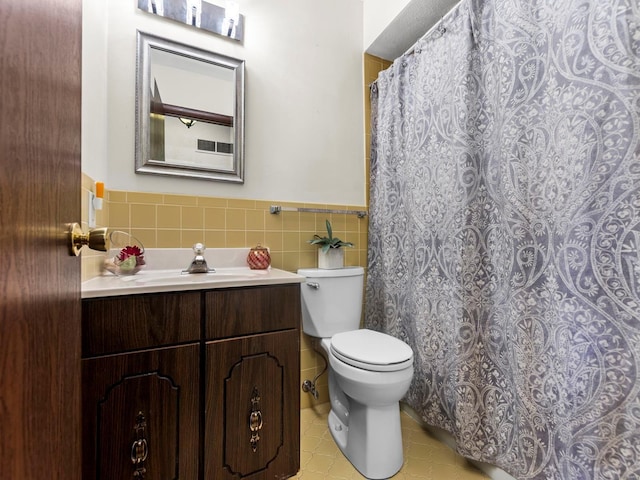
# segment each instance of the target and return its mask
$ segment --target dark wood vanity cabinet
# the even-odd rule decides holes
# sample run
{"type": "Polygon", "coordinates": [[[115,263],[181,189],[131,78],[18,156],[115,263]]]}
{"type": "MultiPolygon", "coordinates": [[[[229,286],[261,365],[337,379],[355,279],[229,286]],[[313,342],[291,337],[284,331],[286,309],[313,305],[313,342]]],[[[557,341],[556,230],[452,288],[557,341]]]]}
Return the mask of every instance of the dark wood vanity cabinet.
{"type": "Polygon", "coordinates": [[[300,301],[298,284],[225,289],[196,292],[148,294],[83,300],[83,480],[137,479],[152,480],[250,479],[285,478],[295,475],[299,469],[299,381],[300,301]]]}

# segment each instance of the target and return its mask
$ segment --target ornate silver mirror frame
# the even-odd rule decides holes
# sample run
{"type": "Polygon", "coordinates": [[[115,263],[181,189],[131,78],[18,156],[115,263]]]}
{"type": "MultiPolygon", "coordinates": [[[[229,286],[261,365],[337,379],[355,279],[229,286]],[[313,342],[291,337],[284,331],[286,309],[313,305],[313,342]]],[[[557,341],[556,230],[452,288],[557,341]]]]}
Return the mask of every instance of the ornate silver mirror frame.
{"type": "Polygon", "coordinates": [[[136,144],[135,173],[166,175],[239,183],[244,183],[244,61],[199,49],[138,31],[137,36],[136,93],[136,144]]]}

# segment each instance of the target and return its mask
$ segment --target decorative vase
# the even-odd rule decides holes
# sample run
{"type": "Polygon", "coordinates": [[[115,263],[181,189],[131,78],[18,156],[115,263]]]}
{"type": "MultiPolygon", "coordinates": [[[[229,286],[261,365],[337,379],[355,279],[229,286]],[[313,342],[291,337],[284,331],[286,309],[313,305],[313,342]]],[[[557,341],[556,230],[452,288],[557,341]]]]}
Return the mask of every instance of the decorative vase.
{"type": "Polygon", "coordinates": [[[318,249],[318,268],[323,269],[338,269],[344,267],[344,250],[341,248],[329,248],[325,253],[322,249],[318,249]]]}
{"type": "Polygon", "coordinates": [[[271,261],[269,250],[267,248],[261,247],[259,243],[255,248],[251,248],[247,258],[247,262],[251,270],[264,270],[269,268],[271,261]]]}

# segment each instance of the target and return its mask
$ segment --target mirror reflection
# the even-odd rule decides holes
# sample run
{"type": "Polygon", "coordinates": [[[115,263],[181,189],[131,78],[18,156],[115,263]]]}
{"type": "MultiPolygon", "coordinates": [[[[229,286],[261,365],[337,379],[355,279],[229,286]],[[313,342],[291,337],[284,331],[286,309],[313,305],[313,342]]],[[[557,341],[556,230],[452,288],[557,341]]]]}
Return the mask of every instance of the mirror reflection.
{"type": "Polygon", "coordinates": [[[138,32],[136,172],[183,176],[222,181],[243,182],[244,164],[243,152],[244,98],[244,61],[205,51],[157,37],[138,32]]]}

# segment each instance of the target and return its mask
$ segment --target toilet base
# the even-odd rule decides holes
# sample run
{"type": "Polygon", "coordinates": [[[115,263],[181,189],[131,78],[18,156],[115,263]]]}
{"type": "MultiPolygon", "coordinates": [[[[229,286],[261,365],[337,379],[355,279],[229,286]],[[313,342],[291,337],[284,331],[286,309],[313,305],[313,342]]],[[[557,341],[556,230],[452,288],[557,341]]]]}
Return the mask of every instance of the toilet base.
{"type": "Polygon", "coordinates": [[[384,406],[366,407],[350,398],[349,425],[345,425],[334,412],[330,411],[328,419],[328,426],[334,440],[344,455],[363,476],[370,479],[385,479],[393,476],[401,469],[403,462],[403,452],[399,404],[384,406]]]}

